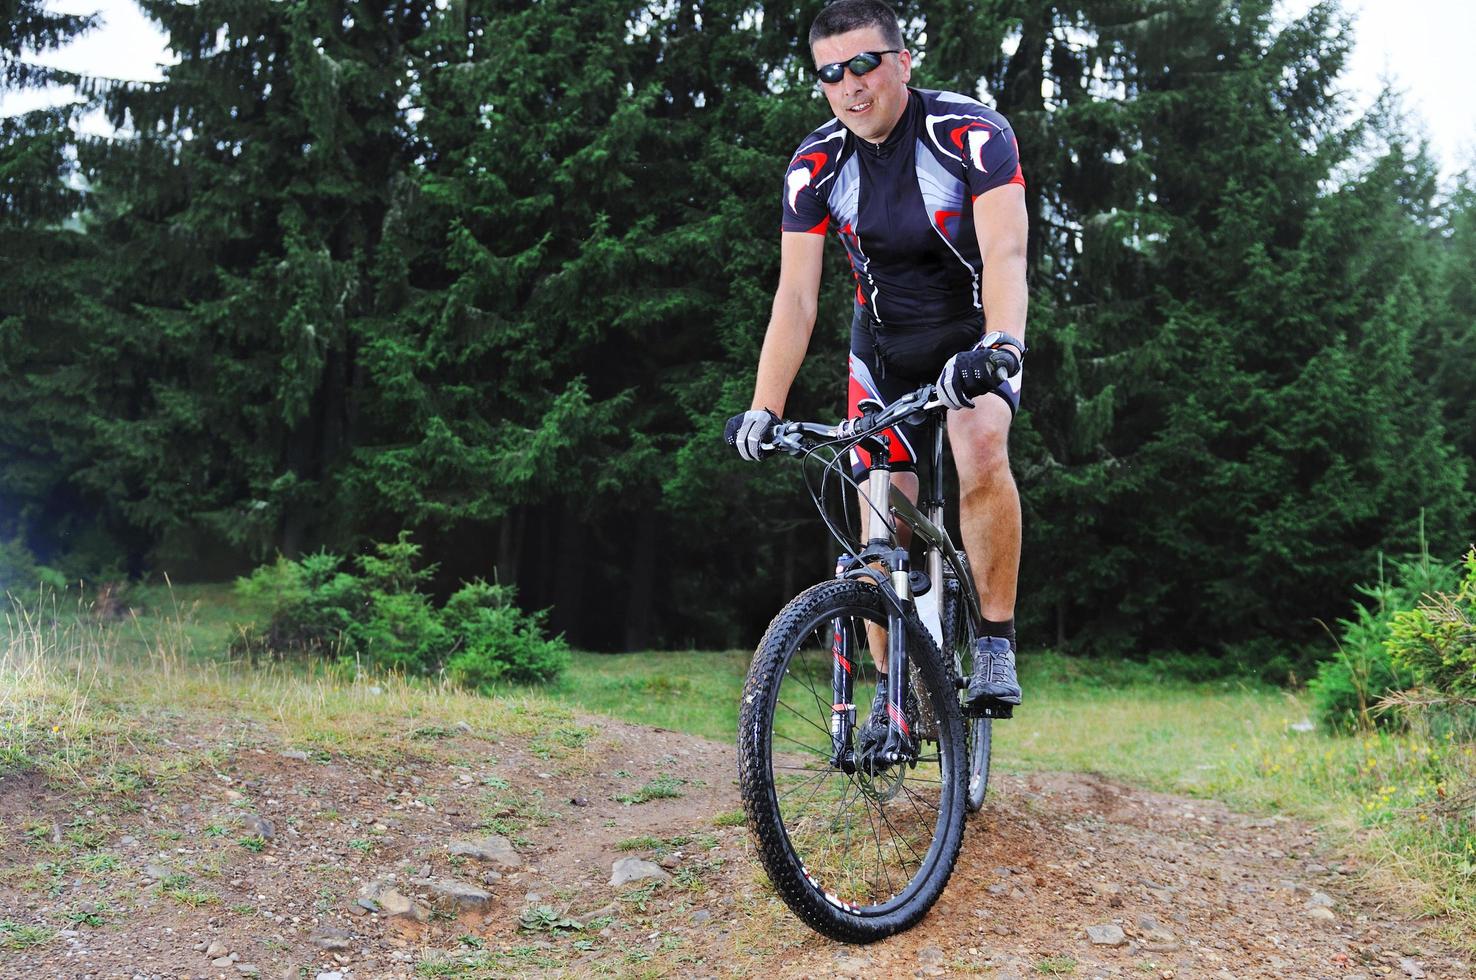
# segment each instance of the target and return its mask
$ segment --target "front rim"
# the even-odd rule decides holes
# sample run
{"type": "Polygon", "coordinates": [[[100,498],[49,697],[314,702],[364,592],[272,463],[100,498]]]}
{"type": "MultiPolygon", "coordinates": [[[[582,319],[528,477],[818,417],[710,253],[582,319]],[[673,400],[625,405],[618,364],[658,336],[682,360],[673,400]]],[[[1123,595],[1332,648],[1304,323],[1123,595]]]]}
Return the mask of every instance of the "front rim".
{"type": "MultiPolygon", "coordinates": [[[[937,728],[915,727],[918,749],[915,766],[899,765],[868,773],[863,766],[849,773],[836,765],[831,726],[834,716],[831,688],[837,626],[850,644],[857,718],[850,746],[859,749],[877,674],[867,645],[865,623],[886,623],[878,608],[849,605],[817,614],[799,627],[781,670],[769,708],[769,747],[770,803],[788,851],[807,884],[833,908],[858,916],[884,916],[908,904],[929,884],[941,856],[953,788],[949,775],[949,751],[941,751],[937,728]]],[[[937,689],[936,680],[917,685],[916,697],[930,701],[934,718],[945,716],[937,700],[953,695],[937,689]]]]}

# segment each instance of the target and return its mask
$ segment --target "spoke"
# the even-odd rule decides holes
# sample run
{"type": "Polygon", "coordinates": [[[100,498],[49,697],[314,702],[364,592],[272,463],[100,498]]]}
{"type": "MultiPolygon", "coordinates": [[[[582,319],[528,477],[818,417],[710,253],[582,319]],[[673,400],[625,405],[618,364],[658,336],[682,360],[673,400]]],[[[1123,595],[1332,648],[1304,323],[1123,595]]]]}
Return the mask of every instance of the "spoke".
{"type": "Polygon", "coordinates": [[[777,704],[789,711],[801,720],[826,736],[827,745],[831,737],[830,733],[827,729],[822,727],[812,720],[787,703],[781,696],[778,700],[777,704]]]}
{"type": "Polygon", "coordinates": [[[830,757],[828,752],[824,752],[788,736],[776,731],[771,733],[775,737],[790,742],[798,746],[804,751],[828,761],[830,757]]]}
{"type": "Polygon", "coordinates": [[[899,832],[885,811],[880,809],[879,814],[888,827],[892,831],[893,839],[893,847],[897,852],[898,857],[905,865],[905,860],[896,845],[896,839],[900,837],[919,866],[923,862],[907,837],[899,832]]]}
{"type": "Polygon", "coordinates": [[[830,773],[826,770],[816,770],[811,778],[798,781],[782,794],[777,797],[777,801],[781,802],[798,790],[808,786],[818,781],[822,784],[824,780],[830,773]]]}

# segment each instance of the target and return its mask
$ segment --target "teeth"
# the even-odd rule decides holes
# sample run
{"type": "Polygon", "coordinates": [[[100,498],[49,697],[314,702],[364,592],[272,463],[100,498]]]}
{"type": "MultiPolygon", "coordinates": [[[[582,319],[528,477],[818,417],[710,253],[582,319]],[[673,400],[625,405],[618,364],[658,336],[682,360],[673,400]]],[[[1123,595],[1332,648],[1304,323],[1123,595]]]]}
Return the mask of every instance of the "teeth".
{"type": "Polygon", "coordinates": [[[871,106],[871,101],[866,101],[864,102],[858,103],[849,107],[850,111],[861,111],[871,106]]]}

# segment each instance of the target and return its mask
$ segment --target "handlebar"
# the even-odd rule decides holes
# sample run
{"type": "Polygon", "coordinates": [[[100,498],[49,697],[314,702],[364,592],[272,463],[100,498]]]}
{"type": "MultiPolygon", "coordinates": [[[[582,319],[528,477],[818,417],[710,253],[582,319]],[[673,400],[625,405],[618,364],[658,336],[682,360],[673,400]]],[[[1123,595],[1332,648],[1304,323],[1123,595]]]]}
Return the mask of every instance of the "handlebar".
{"type": "Polygon", "coordinates": [[[946,409],[946,405],[936,397],[935,385],[929,383],[883,407],[879,411],[863,413],[860,417],[846,420],[836,425],[797,421],[781,421],[774,426],[760,445],[765,452],[783,452],[793,455],[801,455],[816,444],[838,440],[858,441],[883,431],[910,416],[932,414],[946,409]]]}

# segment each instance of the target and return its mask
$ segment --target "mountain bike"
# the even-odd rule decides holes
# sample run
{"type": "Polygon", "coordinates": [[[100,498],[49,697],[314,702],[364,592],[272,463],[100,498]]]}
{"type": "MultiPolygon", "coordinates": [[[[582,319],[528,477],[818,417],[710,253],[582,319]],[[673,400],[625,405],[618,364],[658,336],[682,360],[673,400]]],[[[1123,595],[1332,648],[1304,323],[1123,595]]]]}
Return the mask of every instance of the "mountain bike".
{"type": "Polygon", "coordinates": [[[992,717],[1008,717],[1009,706],[993,707],[966,719],[961,699],[981,622],[978,596],[965,558],[943,528],[943,405],[927,385],[891,403],[835,425],[781,420],[764,440],[763,449],[820,462],[818,489],[813,466],[806,471],[808,489],[827,528],[843,550],[834,578],[799,593],[773,619],[755,652],[740,705],[739,770],[742,799],[764,868],[783,900],[808,925],[833,939],[864,944],[915,925],[937,900],[952,872],[962,840],[965,812],[979,809],[988,789],[992,717]],[[891,481],[888,428],[905,419],[932,419],[932,470],[916,507],[891,481]],[[871,692],[877,677],[866,633],[885,629],[888,727],[883,739],[858,737],[856,692],[871,692]],[[849,455],[860,448],[871,455],[865,503],[874,532],[865,542],[851,540],[848,518],[836,519],[826,501],[828,489],[839,489],[843,516],[855,483],[849,472],[849,455]],[[918,569],[898,542],[897,520],[907,523],[924,552],[918,569]]]}

